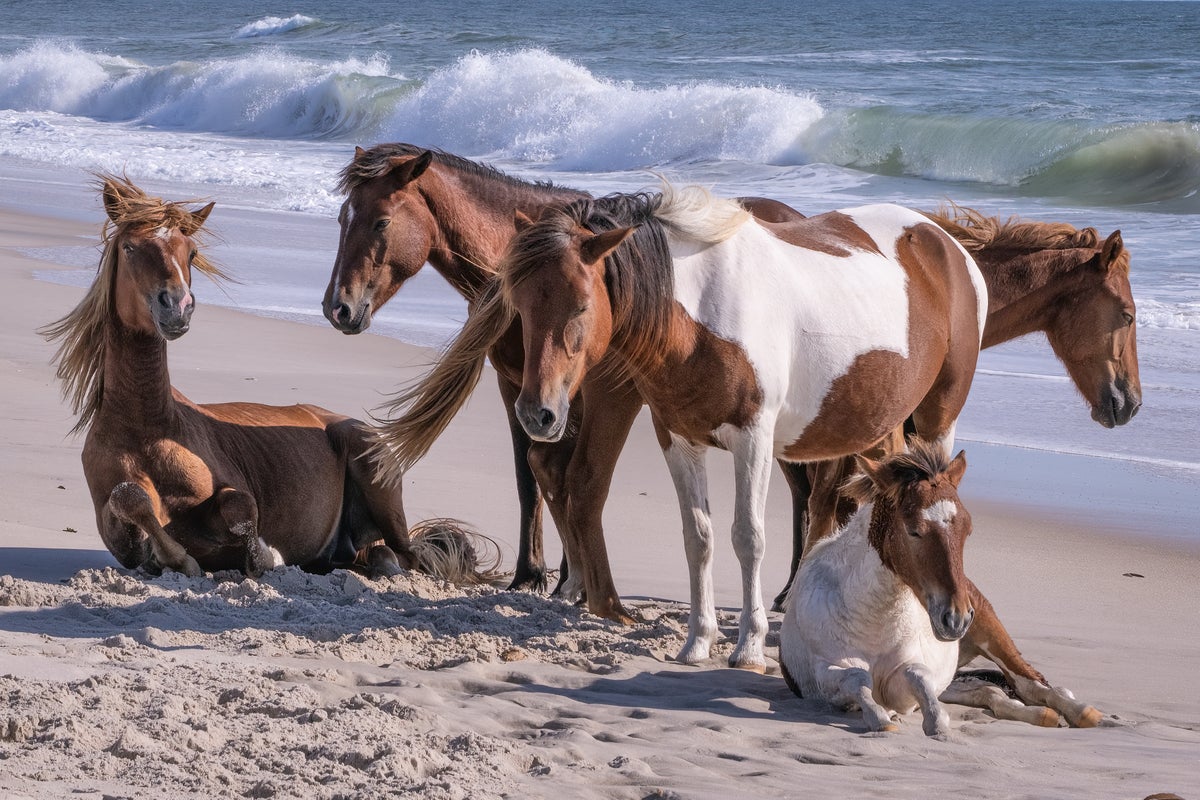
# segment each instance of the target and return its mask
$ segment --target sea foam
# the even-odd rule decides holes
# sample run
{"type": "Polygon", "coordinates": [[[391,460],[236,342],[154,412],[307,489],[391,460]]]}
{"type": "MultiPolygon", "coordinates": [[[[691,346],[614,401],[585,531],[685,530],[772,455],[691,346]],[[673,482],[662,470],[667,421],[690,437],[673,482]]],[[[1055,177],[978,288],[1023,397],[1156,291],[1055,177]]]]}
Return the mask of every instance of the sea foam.
{"type": "Polygon", "coordinates": [[[232,39],[241,39],[265,37],[284,33],[314,25],[320,21],[315,18],[300,14],[296,14],[290,17],[284,18],[272,16],[262,18],[239,28],[233,35],[232,39]]]}

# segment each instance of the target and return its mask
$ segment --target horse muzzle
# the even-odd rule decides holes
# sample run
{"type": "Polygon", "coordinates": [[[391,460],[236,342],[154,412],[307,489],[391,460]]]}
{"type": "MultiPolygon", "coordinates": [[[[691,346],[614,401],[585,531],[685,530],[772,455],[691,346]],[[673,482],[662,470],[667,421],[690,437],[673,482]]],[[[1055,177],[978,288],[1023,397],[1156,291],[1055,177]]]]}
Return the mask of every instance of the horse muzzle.
{"type": "Polygon", "coordinates": [[[1124,378],[1117,378],[1101,388],[1099,401],[1092,405],[1091,415],[1094,420],[1106,428],[1112,428],[1126,424],[1136,415],[1141,405],[1140,391],[1133,390],[1124,378]]]}
{"type": "Polygon", "coordinates": [[[555,442],[560,440],[565,432],[569,409],[564,395],[557,404],[549,404],[521,396],[514,405],[516,416],[522,427],[532,440],[544,442],[555,442]],[[551,405],[558,406],[553,409],[551,405]]]}
{"type": "Polygon", "coordinates": [[[955,609],[953,604],[939,602],[930,597],[927,607],[933,632],[936,638],[940,641],[947,642],[958,641],[966,634],[973,620],[975,609],[968,607],[965,612],[955,609]]]}
{"type": "Polygon", "coordinates": [[[339,297],[334,301],[324,305],[323,310],[325,316],[332,326],[347,335],[353,335],[361,333],[368,329],[371,323],[372,311],[370,300],[365,298],[353,305],[347,302],[339,293],[339,297]]]}
{"type": "Polygon", "coordinates": [[[185,334],[190,328],[190,320],[195,308],[194,296],[190,292],[178,293],[172,293],[164,290],[157,297],[152,305],[152,316],[156,327],[162,337],[169,341],[176,340],[185,334]]]}

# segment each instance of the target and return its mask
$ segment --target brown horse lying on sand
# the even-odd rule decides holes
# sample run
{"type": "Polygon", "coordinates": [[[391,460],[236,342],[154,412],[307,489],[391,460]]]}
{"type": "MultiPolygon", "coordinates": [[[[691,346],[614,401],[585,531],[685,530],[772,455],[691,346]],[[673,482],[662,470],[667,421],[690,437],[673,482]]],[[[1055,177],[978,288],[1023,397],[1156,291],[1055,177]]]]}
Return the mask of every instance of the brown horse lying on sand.
{"type": "Polygon", "coordinates": [[[197,250],[197,237],[214,204],[195,210],[149,196],[127,180],[101,174],[99,181],[108,218],[103,231],[104,248],[95,282],[75,310],[41,331],[49,340],[62,342],[55,356],[64,390],[79,418],[73,432],[88,431],[81,458],[104,544],[123,566],[156,571],[167,568],[196,576],[203,570],[241,569],[252,575],[285,563],[321,572],[358,563],[374,574],[390,574],[419,565],[410,542],[399,486],[387,487],[374,480],[370,463],[358,457],[370,446],[370,436],[360,421],[309,405],[281,407],[250,403],[194,404],[170,385],[166,343],[187,333],[195,304],[191,289],[192,268],[219,278],[222,273],[197,250]]]}
{"type": "Polygon", "coordinates": [[[983,642],[1008,637],[995,614],[972,623],[975,609],[988,602],[963,572],[963,546],[971,531],[971,519],[956,491],[967,465],[962,452],[951,461],[941,448],[910,438],[910,451],[878,462],[859,457],[855,459],[860,472],[842,489],[860,505],[844,526],[814,545],[801,562],[780,631],[780,666],[791,689],[803,697],[824,699],[842,708],[859,708],[870,731],[895,730],[894,717],[920,707],[925,734],[943,739],[949,732],[949,718],[939,701],[989,708],[998,717],[1052,727],[1058,725],[1060,712],[1072,726],[1093,727],[1101,721],[1100,712],[1047,683],[1017,651],[983,652],[962,637],[970,629],[983,642]],[[1012,699],[996,685],[971,678],[955,679],[956,670],[981,653],[996,663],[1019,700],[1012,699]]]}

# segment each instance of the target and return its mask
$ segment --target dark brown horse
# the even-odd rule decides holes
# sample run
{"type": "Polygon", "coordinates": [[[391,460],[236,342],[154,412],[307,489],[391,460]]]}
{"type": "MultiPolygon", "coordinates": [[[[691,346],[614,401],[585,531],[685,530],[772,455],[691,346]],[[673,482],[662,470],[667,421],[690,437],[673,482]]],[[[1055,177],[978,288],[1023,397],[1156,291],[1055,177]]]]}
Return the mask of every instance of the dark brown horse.
{"type": "MultiPolygon", "coordinates": [[[[969,208],[951,206],[926,215],[954,237],[974,256],[988,286],[989,303],[982,345],[985,349],[1030,333],[1043,332],[1089,406],[1093,419],[1109,428],[1127,423],[1140,409],[1141,395],[1136,342],[1136,311],[1129,280],[1130,259],[1119,230],[1102,239],[1094,228],[1077,229],[1069,224],[989,217],[969,208]]],[[[853,470],[852,458],[809,465],[810,494],[807,524],[794,527],[814,543],[847,519],[854,507],[850,499],[839,497],[837,489],[853,470]]],[[[788,583],[775,600],[775,609],[780,611],[806,541],[799,534],[793,541],[793,561],[788,583]]]]}
{"type": "Polygon", "coordinates": [[[202,570],[241,569],[253,574],[285,562],[320,572],[361,561],[374,572],[389,573],[415,565],[399,489],[378,483],[361,457],[371,440],[361,422],[309,405],[278,407],[250,403],[194,404],[171,386],[167,365],[167,342],[187,333],[195,304],[191,288],[192,269],[219,277],[220,272],[197,250],[201,229],[214,204],[195,210],[149,196],[124,178],[99,176],[107,218],[103,233],[104,250],[95,282],[75,310],[42,331],[48,339],[62,342],[55,357],[65,393],[80,417],[74,431],[87,431],[82,460],[103,542],[122,565],[156,571],[166,567],[195,576],[202,570]]]}
{"type": "MultiPolygon", "coordinates": [[[[469,302],[471,315],[484,303],[483,293],[514,233],[514,214],[536,216],[544,206],[586,197],[586,193],[549,184],[524,182],[484,165],[443,152],[400,143],[358,149],[341,175],[340,187],[347,197],[339,216],[341,231],[337,255],[322,306],[332,326],[350,335],[364,331],[372,317],[427,261],[469,302]]],[[[512,437],[520,512],[520,544],[512,588],[544,588],[546,583],[542,533],[542,501],[545,496],[560,532],[571,525],[600,527],[600,514],[614,464],[642,402],[632,383],[617,376],[602,375],[589,382],[573,407],[571,434],[556,443],[533,443],[515,418],[513,406],[520,388],[524,359],[519,321],[511,321],[503,331],[496,331],[489,355],[496,371],[512,437]]],[[[589,594],[589,606],[595,613],[614,618],[626,618],[605,566],[591,585],[607,585],[607,589],[589,594]]],[[[760,218],[778,221],[802,218],[787,205],[762,198],[748,198],[743,202],[760,218]]],[[[787,465],[788,482],[796,487],[796,507],[802,509],[807,498],[804,469],[787,465]]],[[[425,428],[421,438],[431,443],[441,429],[425,428]]],[[[564,588],[567,595],[576,594],[575,583],[564,588]]]]}

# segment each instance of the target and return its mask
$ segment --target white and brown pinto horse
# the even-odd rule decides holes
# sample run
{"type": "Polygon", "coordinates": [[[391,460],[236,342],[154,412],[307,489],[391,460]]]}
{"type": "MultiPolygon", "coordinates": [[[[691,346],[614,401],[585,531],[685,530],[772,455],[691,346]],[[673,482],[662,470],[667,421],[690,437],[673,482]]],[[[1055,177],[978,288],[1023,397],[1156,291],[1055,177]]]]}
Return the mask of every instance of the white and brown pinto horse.
{"type": "MultiPolygon", "coordinates": [[[[954,237],[972,254],[987,284],[989,303],[982,344],[985,349],[1031,333],[1043,332],[1090,409],[1092,418],[1107,428],[1124,425],[1135,416],[1142,403],[1136,340],[1136,309],[1129,279],[1131,258],[1118,230],[1102,238],[1093,227],[1078,229],[1067,223],[988,217],[972,209],[952,205],[927,216],[954,237]]],[[[807,475],[811,489],[807,519],[794,527],[792,575],[805,547],[831,533],[853,511],[853,501],[838,496],[837,489],[854,470],[853,458],[810,464],[807,475]]],[[[781,610],[787,587],[776,597],[776,610],[781,610]]]]}
{"type": "MultiPolygon", "coordinates": [[[[651,408],[680,498],[691,579],[692,607],[688,640],[678,658],[688,664],[705,660],[717,631],[711,580],[712,539],[703,456],[707,446],[721,446],[735,454],[737,493],[733,539],[743,571],[744,608],[732,665],[762,670],[766,620],[759,577],[766,487],[772,458],[796,461],[829,458],[864,450],[913,414],[921,433],[948,448],[975,366],[986,302],[982,279],[966,251],[926,218],[897,206],[871,206],[788,224],[785,239],[733,201],[715,199],[701,190],[672,191],[659,195],[617,195],[546,210],[516,236],[501,270],[502,284],[464,330],[428,380],[430,391],[451,414],[473,385],[487,330],[517,313],[522,324],[526,368],[515,414],[532,439],[552,442],[566,433],[570,402],[593,368],[611,352],[651,408]]],[[[598,528],[571,528],[564,542],[573,569],[604,549],[588,539],[598,528]]]]}
{"type": "Polygon", "coordinates": [[[194,404],[171,386],[167,365],[167,342],[187,333],[196,301],[191,290],[192,270],[221,275],[198,250],[198,235],[214,204],[195,210],[149,196],[125,179],[102,175],[99,182],[107,215],[103,236],[104,248],[96,280],[75,310],[42,331],[46,338],[62,342],[55,356],[65,392],[79,416],[75,430],[88,432],[81,456],[103,542],[122,565],[157,571],[167,567],[193,576],[204,570],[241,569],[254,574],[285,562],[320,572],[359,561],[374,572],[391,573],[415,565],[399,489],[375,481],[369,464],[361,457],[371,441],[362,422],[310,405],[270,406],[251,403],[194,404]]]}
{"type": "Polygon", "coordinates": [[[789,685],[801,697],[824,700],[844,709],[860,708],[869,731],[895,730],[894,716],[921,709],[925,734],[945,739],[949,732],[949,717],[939,701],[989,708],[997,717],[1054,727],[1061,711],[1071,725],[1094,726],[1102,718],[1099,711],[1050,686],[1015,650],[992,657],[1019,699],[1012,699],[996,685],[969,678],[955,679],[956,671],[980,653],[969,642],[959,643],[973,619],[955,610],[986,601],[963,572],[963,547],[971,531],[971,519],[956,491],[967,466],[962,452],[951,461],[940,448],[910,438],[909,451],[878,462],[855,456],[860,471],[842,489],[860,505],[844,526],[818,542],[805,555],[788,598],[780,635],[780,666],[789,685]]]}

